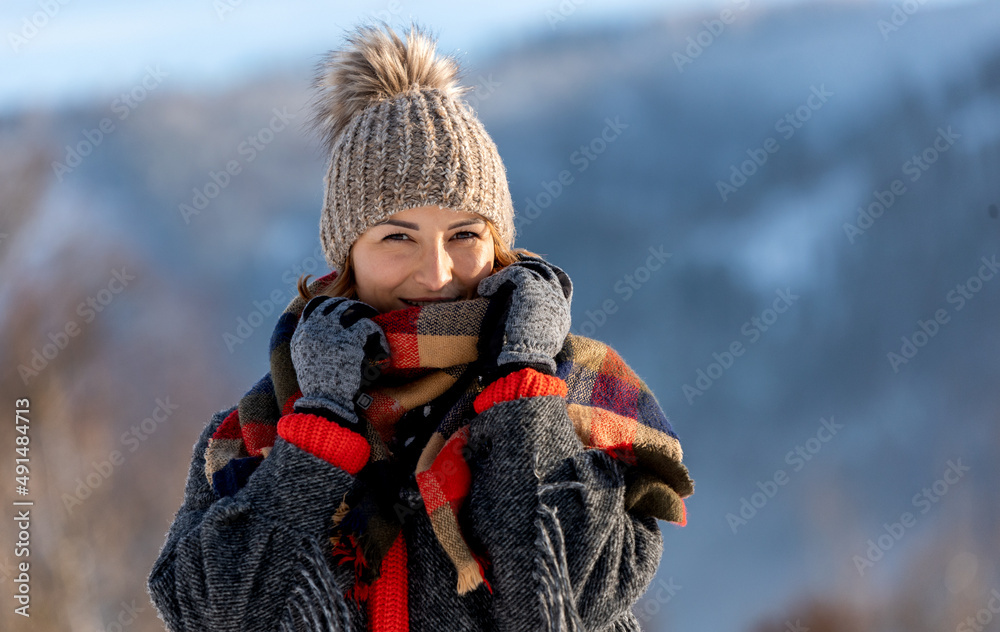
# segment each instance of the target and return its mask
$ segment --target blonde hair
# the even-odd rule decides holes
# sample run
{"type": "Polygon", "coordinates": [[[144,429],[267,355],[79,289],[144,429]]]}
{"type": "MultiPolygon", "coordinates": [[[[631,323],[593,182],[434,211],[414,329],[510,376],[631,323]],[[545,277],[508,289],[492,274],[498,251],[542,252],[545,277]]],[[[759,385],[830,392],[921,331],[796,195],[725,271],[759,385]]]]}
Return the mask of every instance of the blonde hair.
{"type": "MultiPolygon", "coordinates": [[[[308,287],[310,275],[302,275],[298,280],[297,285],[298,293],[306,302],[318,295],[325,295],[333,297],[345,297],[357,300],[357,288],[355,276],[353,270],[353,244],[345,261],[344,269],[336,277],[334,281],[318,294],[313,294],[308,287]]],[[[485,221],[487,226],[493,237],[494,251],[494,258],[492,274],[518,260],[518,254],[537,257],[543,256],[523,248],[512,249],[506,245],[493,221],[481,215],[485,221]]]]}

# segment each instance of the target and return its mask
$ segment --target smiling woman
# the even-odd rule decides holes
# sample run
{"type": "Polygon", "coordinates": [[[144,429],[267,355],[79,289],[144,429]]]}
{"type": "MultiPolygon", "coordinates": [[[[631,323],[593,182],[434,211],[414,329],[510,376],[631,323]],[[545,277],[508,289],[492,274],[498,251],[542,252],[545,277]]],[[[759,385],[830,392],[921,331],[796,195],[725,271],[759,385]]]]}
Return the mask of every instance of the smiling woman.
{"type": "Polygon", "coordinates": [[[183,505],[148,579],[149,593],[171,630],[571,630],[638,631],[631,607],[649,586],[664,548],[656,519],[686,524],[685,498],[694,491],[677,437],[648,387],[607,344],[570,333],[573,284],[563,269],[524,249],[514,249],[514,213],[504,167],[494,143],[461,95],[455,59],[437,55],[432,38],[414,27],[404,40],[391,31],[362,27],[319,68],[316,123],[331,153],[319,234],[331,272],[313,281],[299,278],[299,293],[280,316],[270,340],[270,369],[236,405],[213,416],[195,447],[183,505]]]}

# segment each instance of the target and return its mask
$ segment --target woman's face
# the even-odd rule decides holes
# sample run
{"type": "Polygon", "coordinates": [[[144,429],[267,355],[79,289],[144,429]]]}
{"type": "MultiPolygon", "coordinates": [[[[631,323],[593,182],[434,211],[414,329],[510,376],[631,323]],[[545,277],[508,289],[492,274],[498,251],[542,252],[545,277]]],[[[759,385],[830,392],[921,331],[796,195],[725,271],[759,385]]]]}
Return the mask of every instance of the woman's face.
{"type": "Polygon", "coordinates": [[[492,234],[483,218],[475,213],[453,210],[434,205],[407,209],[396,213],[362,233],[354,243],[352,253],[358,299],[376,308],[380,313],[414,306],[427,301],[475,299],[479,281],[491,273],[494,260],[494,247],[492,234]]]}

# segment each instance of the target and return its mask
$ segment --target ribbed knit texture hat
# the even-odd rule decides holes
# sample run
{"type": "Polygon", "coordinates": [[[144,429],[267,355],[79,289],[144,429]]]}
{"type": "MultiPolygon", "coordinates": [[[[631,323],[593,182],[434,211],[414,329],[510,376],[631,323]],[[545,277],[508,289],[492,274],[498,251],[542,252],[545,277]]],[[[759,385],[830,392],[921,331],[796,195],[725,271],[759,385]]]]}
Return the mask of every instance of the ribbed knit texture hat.
{"type": "Polygon", "coordinates": [[[381,28],[361,25],[348,35],[346,47],[329,52],[319,67],[315,81],[313,125],[321,134],[330,156],[319,235],[329,267],[342,272],[351,245],[366,229],[404,209],[432,205],[477,213],[493,221],[506,244],[512,248],[515,234],[513,208],[505,170],[496,146],[468,104],[461,97],[469,88],[458,85],[459,64],[453,57],[437,54],[434,39],[413,24],[404,41],[383,22],[381,28]]]}

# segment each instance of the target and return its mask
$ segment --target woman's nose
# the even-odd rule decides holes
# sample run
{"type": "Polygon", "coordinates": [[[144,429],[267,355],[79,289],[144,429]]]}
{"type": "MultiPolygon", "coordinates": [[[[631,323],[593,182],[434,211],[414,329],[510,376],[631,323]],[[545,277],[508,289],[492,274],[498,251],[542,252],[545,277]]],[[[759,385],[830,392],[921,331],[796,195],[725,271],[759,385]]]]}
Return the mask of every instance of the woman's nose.
{"type": "Polygon", "coordinates": [[[436,243],[435,245],[427,247],[422,253],[415,276],[416,281],[431,291],[437,291],[448,285],[452,279],[452,262],[451,258],[442,244],[436,243]]]}

